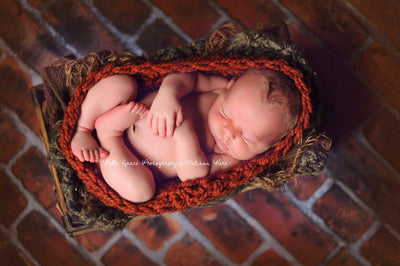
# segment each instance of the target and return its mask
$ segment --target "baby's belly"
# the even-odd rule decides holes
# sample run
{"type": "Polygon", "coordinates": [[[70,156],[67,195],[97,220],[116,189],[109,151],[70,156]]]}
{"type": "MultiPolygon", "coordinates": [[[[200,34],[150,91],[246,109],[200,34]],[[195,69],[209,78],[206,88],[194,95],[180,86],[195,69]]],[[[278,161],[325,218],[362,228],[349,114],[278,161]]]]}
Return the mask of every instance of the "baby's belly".
{"type": "Polygon", "coordinates": [[[171,138],[155,136],[151,130],[147,125],[147,119],[139,119],[135,125],[135,131],[133,131],[133,126],[127,129],[126,136],[127,144],[131,150],[145,166],[149,167],[153,173],[157,178],[169,178],[177,176],[176,167],[176,163],[174,159],[175,144],[173,139],[171,138]]]}

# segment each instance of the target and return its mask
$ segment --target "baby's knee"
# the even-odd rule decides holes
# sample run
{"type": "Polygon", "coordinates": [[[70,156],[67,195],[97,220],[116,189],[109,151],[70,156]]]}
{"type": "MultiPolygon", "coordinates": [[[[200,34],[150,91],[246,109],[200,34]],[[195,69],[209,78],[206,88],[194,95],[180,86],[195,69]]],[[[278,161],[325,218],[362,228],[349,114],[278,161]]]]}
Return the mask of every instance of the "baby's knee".
{"type": "Polygon", "coordinates": [[[131,177],[136,180],[127,185],[124,190],[119,192],[120,196],[129,201],[136,203],[140,203],[148,201],[153,197],[156,191],[156,188],[153,176],[151,172],[148,168],[143,166],[143,169],[131,177]]]}
{"type": "Polygon", "coordinates": [[[116,74],[103,79],[98,83],[100,90],[103,90],[105,95],[107,91],[110,95],[106,94],[111,98],[117,100],[118,98],[119,103],[123,103],[131,101],[135,99],[137,95],[137,84],[136,80],[133,76],[122,74],[116,74]]]}
{"type": "Polygon", "coordinates": [[[136,79],[132,76],[128,75],[116,75],[117,77],[117,84],[116,88],[118,91],[118,93],[122,94],[124,99],[128,99],[125,101],[128,102],[135,99],[137,95],[137,83],[136,79]]]}

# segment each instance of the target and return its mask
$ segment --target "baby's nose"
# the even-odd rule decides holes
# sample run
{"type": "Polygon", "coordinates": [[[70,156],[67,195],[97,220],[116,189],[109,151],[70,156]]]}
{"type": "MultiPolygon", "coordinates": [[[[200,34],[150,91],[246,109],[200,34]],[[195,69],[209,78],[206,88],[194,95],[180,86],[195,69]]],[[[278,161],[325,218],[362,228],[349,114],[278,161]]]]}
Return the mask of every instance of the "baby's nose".
{"type": "Polygon", "coordinates": [[[237,134],[237,130],[236,129],[231,123],[226,123],[228,124],[225,124],[224,128],[226,135],[229,139],[235,139],[237,134]]]}

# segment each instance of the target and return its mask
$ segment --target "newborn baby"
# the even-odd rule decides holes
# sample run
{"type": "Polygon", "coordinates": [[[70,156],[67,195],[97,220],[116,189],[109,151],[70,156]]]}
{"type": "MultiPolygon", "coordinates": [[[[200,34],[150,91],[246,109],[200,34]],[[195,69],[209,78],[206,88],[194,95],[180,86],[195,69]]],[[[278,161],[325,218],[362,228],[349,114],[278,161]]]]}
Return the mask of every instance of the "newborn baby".
{"type": "Polygon", "coordinates": [[[154,196],[156,180],[177,177],[182,181],[203,177],[230,168],[242,160],[248,160],[277,144],[296,124],[301,110],[300,95],[292,81],[287,77],[278,71],[251,69],[236,79],[228,80],[220,76],[208,75],[200,72],[186,73],[172,73],[164,79],[158,91],[152,92],[137,100],[137,84],[134,77],[126,75],[116,75],[100,80],[88,93],[82,104],[76,132],[71,143],[72,153],[82,161],[98,162],[105,181],[122,197],[133,202],[146,202],[154,196]],[[95,128],[100,146],[91,135],[95,128]],[[149,111],[146,106],[151,106],[149,111]]]}

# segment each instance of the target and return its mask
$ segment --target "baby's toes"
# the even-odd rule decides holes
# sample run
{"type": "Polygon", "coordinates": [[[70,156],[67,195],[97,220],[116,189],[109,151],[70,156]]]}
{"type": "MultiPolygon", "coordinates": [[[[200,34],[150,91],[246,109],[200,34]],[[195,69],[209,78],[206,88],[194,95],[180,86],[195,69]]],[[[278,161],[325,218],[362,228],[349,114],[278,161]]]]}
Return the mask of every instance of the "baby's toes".
{"type": "Polygon", "coordinates": [[[133,108],[131,112],[136,114],[138,115],[142,112],[143,108],[143,104],[139,103],[136,103],[134,108],[133,108]]]}
{"type": "Polygon", "coordinates": [[[82,152],[84,161],[90,161],[90,153],[88,149],[84,149],[82,152]]]}
{"type": "Polygon", "coordinates": [[[100,147],[99,150],[99,158],[101,159],[105,159],[109,156],[109,152],[104,149],[100,147]]]}
{"type": "Polygon", "coordinates": [[[126,108],[128,112],[133,112],[134,108],[136,107],[136,103],[133,101],[130,102],[126,104],[126,108]]]}
{"type": "Polygon", "coordinates": [[[95,161],[95,154],[94,150],[90,149],[89,152],[89,162],[94,163],[95,161]]]}
{"type": "Polygon", "coordinates": [[[147,108],[140,114],[140,118],[145,118],[147,115],[149,111],[147,108]]]}
{"type": "Polygon", "coordinates": [[[76,155],[80,161],[80,162],[84,162],[85,160],[84,159],[84,155],[82,150],[77,154],[76,155]]]}
{"type": "Polygon", "coordinates": [[[144,105],[142,105],[138,108],[137,113],[139,115],[140,115],[147,110],[146,106],[144,105]]]}

